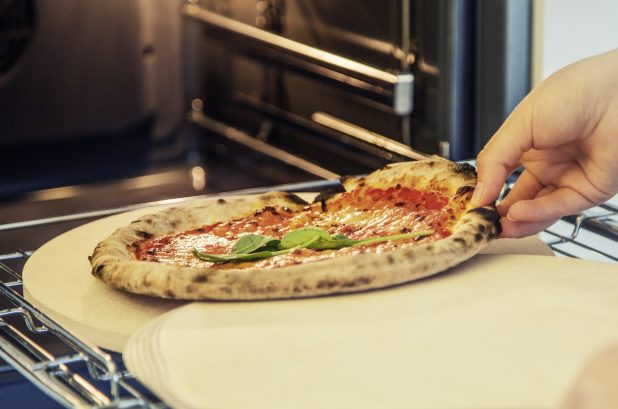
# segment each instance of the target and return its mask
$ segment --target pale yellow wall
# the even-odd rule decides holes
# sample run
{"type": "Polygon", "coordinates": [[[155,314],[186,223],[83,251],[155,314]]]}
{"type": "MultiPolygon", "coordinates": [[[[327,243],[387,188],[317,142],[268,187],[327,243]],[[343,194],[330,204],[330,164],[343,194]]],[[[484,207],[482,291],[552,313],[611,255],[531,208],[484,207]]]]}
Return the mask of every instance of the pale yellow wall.
{"type": "Polygon", "coordinates": [[[613,49],[618,47],[618,0],[533,0],[533,43],[532,80],[533,86],[558,69],[579,59],[613,49]]]}

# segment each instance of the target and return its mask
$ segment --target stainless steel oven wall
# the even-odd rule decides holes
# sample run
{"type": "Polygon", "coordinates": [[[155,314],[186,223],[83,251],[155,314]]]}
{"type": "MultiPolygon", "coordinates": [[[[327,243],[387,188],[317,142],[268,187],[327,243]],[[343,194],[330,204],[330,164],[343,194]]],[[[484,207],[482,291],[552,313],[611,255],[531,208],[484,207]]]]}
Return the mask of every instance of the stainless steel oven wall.
{"type": "Polygon", "coordinates": [[[475,36],[476,40],[474,90],[474,152],[479,151],[517,104],[524,97],[531,87],[531,71],[532,9],[530,0],[503,0],[499,1],[477,0],[475,15],[476,22],[475,36]]]}
{"type": "MultiPolygon", "coordinates": [[[[495,92],[508,86],[509,77],[495,77],[499,82],[484,82],[486,69],[507,53],[494,49],[478,49],[490,38],[504,39],[495,33],[506,29],[498,23],[482,31],[478,27],[482,10],[489,9],[483,0],[394,0],[361,2],[350,0],[203,0],[196,3],[201,7],[239,22],[275,33],[283,37],[389,73],[411,72],[414,79],[410,114],[398,112],[382,100],[350,89],[348,80],[337,81],[314,72],[309,75],[288,62],[227,32],[212,30],[212,24],[203,24],[204,34],[200,52],[203,59],[204,89],[200,98],[204,100],[206,113],[224,121],[245,127],[252,134],[258,134],[265,115],[275,122],[274,131],[269,130],[269,141],[293,150],[312,152],[310,137],[302,141],[292,137],[290,132],[277,136],[277,124],[280,117],[314,129],[316,114],[323,114],[402,143],[427,153],[439,153],[456,160],[472,157],[479,144],[479,129],[486,130],[490,123],[479,109],[493,110],[485,94],[479,98],[479,84],[490,85],[495,92]],[[483,64],[476,64],[481,54],[483,64]]],[[[515,2],[496,0],[493,9],[514,9],[530,7],[528,1],[515,2]]],[[[512,34],[508,37],[510,50],[520,39],[512,34]]],[[[528,38],[527,27],[520,27],[521,38],[528,38]]],[[[319,162],[326,156],[310,153],[319,162]]],[[[492,18],[485,12],[483,20],[492,18]]]]}
{"type": "Polygon", "coordinates": [[[413,2],[412,17],[412,54],[416,57],[412,70],[415,76],[415,110],[412,115],[412,134],[426,146],[446,157],[457,160],[473,158],[512,110],[530,89],[531,0],[418,0],[413,2]]]}
{"type": "MultiPolygon", "coordinates": [[[[377,162],[341,142],[341,138],[334,138],[330,142],[316,137],[323,129],[315,122],[316,114],[322,113],[399,141],[405,140],[408,127],[402,127],[402,115],[397,115],[386,97],[382,100],[354,85],[354,79],[340,79],[336,74],[324,75],[318,68],[310,72],[263,50],[225,33],[213,32],[206,24],[201,49],[205,87],[201,97],[204,101],[206,113],[235,126],[241,126],[252,134],[258,134],[265,117],[274,125],[268,136],[268,141],[338,172],[360,171],[384,162],[382,157],[377,162]],[[343,163],[338,155],[343,155],[347,160],[343,163]],[[352,166],[347,170],[346,162],[352,166]]],[[[285,38],[365,65],[386,73],[406,71],[408,63],[401,48],[403,36],[401,31],[402,5],[400,1],[367,2],[339,1],[275,1],[232,0],[228,1],[201,1],[200,6],[242,23],[273,32],[285,38]]]]}
{"type": "Polygon", "coordinates": [[[183,114],[182,89],[182,62],[181,0],[7,0],[0,3],[0,48],[10,46],[9,41],[29,36],[25,47],[16,60],[6,64],[5,69],[0,72],[0,146],[118,133],[143,123],[154,138],[166,137],[179,123],[183,114]]]}

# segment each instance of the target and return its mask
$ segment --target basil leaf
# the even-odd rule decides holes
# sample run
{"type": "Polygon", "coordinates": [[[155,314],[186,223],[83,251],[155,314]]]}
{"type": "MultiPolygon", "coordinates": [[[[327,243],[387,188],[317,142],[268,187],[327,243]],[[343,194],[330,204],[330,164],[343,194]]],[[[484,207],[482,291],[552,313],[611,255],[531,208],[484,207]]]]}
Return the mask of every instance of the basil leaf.
{"type": "Polygon", "coordinates": [[[318,241],[307,246],[307,248],[318,250],[338,249],[355,245],[359,241],[350,239],[344,239],[346,240],[340,239],[342,240],[321,241],[323,240],[318,241]]]}
{"type": "Polygon", "coordinates": [[[435,230],[429,230],[356,240],[350,239],[339,233],[331,235],[325,230],[314,227],[304,227],[285,234],[280,241],[271,237],[251,234],[243,236],[234,246],[231,254],[208,254],[200,252],[196,249],[191,250],[194,255],[204,261],[213,262],[238,262],[259,260],[289,253],[295,249],[304,248],[319,250],[337,249],[402,239],[433,235],[435,230]]]}
{"type": "Polygon", "coordinates": [[[222,255],[224,254],[219,255],[209,254],[203,253],[194,248],[191,253],[198,258],[204,261],[213,262],[224,262],[229,261],[229,255],[222,255]]]}
{"type": "Polygon", "coordinates": [[[308,245],[316,243],[319,241],[331,241],[333,240],[328,232],[322,229],[314,227],[303,227],[287,233],[281,238],[280,249],[289,249],[299,247],[308,247],[308,245]]]}
{"type": "Polygon", "coordinates": [[[244,254],[231,254],[230,257],[227,261],[233,262],[237,262],[250,261],[259,260],[268,258],[273,257],[275,252],[269,251],[261,251],[252,253],[244,254]]]}
{"type": "Polygon", "coordinates": [[[423,231],[419,231],[392,235],[379,237],[369,238],[360,240],[355,244],[351,246],[357,246],[361,245],[377,243],[392,240],[404,239],[420,237],[432,235],[436,232],[433,230],[425,230],[423,231]]]}
{"type": "Polygon", "coordinates": [[[274,250],[278,250],[280,240],[267,236],[258,235],[254,234],[248,234],[241,237],[234,245],[232,249],[231,254],[246,254],[253,253],[259,250],[269,251],[274,250]]]}
{"type": "Polygon", "coordinates": [[[274,256],[286,254],[292,251],[292,249],[283,250],[277,251],[261,251],[252,253],[238,254],[225,254],[221,255],[209,254],[200,252],[196,249],[193,249],[192,252],[195,256],[204,261],[211,262],[237,262],[252,261],[264,259],[269,258],[274,256]]]}

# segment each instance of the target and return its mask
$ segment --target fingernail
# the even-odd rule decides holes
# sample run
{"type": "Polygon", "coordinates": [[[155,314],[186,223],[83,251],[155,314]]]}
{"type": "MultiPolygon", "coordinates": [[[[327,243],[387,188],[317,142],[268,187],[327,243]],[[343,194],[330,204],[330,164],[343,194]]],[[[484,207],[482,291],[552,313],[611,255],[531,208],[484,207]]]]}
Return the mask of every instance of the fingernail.
{"type": "Polygon", "coordinates": [[[508,212],[506,216],[506,218],[510,221],[515,222],[518,221],[514,218],[512,216],[510,212],[508,212]]]}
{"type": "Polygon", "coordinates": [[[481,205],[480,200],[482,196],[483,192],[483,184],[482,182],[478,182],[472,196],[471,201],[471,205],[474,206],[479,206],[481,205]]]}

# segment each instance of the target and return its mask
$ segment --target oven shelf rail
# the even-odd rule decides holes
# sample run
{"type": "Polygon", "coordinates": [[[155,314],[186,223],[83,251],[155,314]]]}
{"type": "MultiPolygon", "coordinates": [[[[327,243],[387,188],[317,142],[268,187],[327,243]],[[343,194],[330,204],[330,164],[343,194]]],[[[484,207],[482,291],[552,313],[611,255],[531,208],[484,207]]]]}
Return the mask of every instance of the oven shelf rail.
{"type": "MultiPolygon", "coordinates": [[[[163,408],[162,404],[153,400],[137,390],[127,381],[133,377],[128,372],[120,370],[110,355],[98,348],[78,338],[32,305],[17,291],[23,285],[19,273],[0,260],[0,271],[13,278],[12,282],[0,282],[0,298],[14,306],[0,310],[0,357],[33,384],[62,406],[69,408],[163,408]],[[73,352],[65,355],[55,356],[44,348],[35,338],[39,334],[52,334],[73,352]],[[73,370],[80,364],[87,368],[88,379],[73,370]],[[20,318],[28,333],[18,325],[20,318]],[[106,384],[105,389],[94,382],[106,384]],[[19,320],[13,323],[11,317],[19,320]]],[[[27,258],[32,253],[19,251],[11,255],[4,255],[6,259],[27,258]]]]}
{"type": "MultiPolygon", "coordinates": [[[[80,339],[30,303],[23,297],[23,283],[21,271],[8,266],[12,262],[19,262],[23,265],[35,250],[17,250],[0,255],[0,358],[60,405],[67,408],[116,409],[160,409],[168,407],[152,394],[126,370],[120,368],[109,353],[80,339]],[[63,345],[68,352],[57,356],[47,349],[38,338],[43,335],[52,336],[63,345]]],[[[94,219],[145,207],[178,203],[201,197],[208,197],[213,195],[170,199],[112,208],[10,223],[0,224],[0,233],[50,225],[80,221],[87,222],[94,219]]],[[[337,186],[338,182],[334,180],[290,184],[268,188],[245,189],[216,196],[264,193],[269,190],[294,191],[318,191],[337,186]]]]}
{"type": "MultiPolygon", "coordinates": [[[[414,75],[406,69],[394,73],[373,67],[358,61],[298,42],[277,34],[235,20],[209,10],[189,0],[183,7],[182,14],[199,22],[213,35],[222,33],[228,47],[234,47],[239,51],[258,59],[266,60],[287,68],[337,85],[356,93],[377,101],[387,106],[400,116],[409,115],[413,109],[414,75]]],[[[406,48],[402,48],[402,64],[407,65],[406,48]]]]}
{"type": "MultiPolygon", "coordinates": [[[[80,339],[24,299],[21,272],[8,266],[11,261],[26,261],[33,252],[17,249],[13,252],[0,255],[0,357],[24,377],[64,407],[97,408],[163,408],[168,407],[149,393],[128,371],[120,368],[109,353],[80,339]],[[37,338],[42,334],[52,334],[72,352],[57,356],[48,351],[37,338]],[[79,371],[78,365],[85,367],[87,371],[79,371]]],[[[612,204],[599,206],[593,214],[584,214],[562,220],[567,228],[551,228],[542,233],[541,237],[558,256],[581,257],[573,248],[595,253],[596,258],[611,262],[618,262],[616,247],[617,237],[613,235],[612,230],[597,227],[607,225],[618,226],[618,207],[612,204]],[[613,244],[613,251],[602,250],[592,241],[588,234],[599,235],[613,244]]],[[[193,198],[181,198],[173,200],[152,202],[112,209],[0,225],[0,232],[78,220],[88,221],[95,217],[101,217],[155,204],[176,203],[193,198]]],[[[285,191],[319,191],[337,186],[337,182],[332,180],[279,186],[268,189],[254,189],[232,192],[227,195],[259,193],[274,189],[285,191]]]]}

